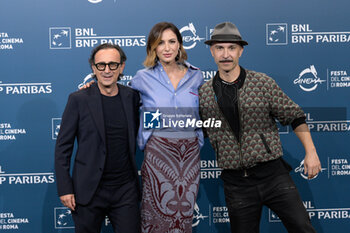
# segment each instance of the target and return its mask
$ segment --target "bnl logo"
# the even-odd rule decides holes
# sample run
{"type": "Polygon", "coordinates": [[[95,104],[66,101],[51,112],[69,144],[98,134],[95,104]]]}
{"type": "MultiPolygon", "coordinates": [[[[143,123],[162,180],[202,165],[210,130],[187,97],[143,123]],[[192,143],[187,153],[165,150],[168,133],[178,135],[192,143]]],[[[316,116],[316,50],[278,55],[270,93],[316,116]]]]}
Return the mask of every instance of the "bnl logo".
{"type": "Polygon", "coordinates": [[[50,27],[49,29],[50,49],[71,49],[71,28],[69,27],[50,27]]]}
{"type": "Polygon", "coordinates": [[[266,24],[266,44],[269,45],[286,45],[288,44],[287,33],[287,24],[285,23],[272,23],[270,24],[266,24]]]}
{"type": "Polygon", "coordinates": [[[148,112],[144,112],[143,117],[143,121],[144,121],[143,125],[144,129],[159,129],[161,126],[160,116],[163,114],[159,112],[159,109],[156,110],[158,111],[148,112]]]}
{"type": "Polygon", "coordinates": [[[275,214],[270,208],[269,210],[269,214],[268,212],[269,218],[269,222],[281,222],[280,218],[276,215],[278,214],[275,214]]]}
{"type": "Polygon", "coordinates": [[[55,225],[55,229],[65,229],[74,228],[74,223],[72,217],[71,210],[65,207],[56,207],[58,208],[54,208],[55,225]]]}
{"type": "Polygon", "coordinates": [[[61,122],[61,118],[52,118],[52,139],[55,140],[56,140],[60,129],[61,122]]]}

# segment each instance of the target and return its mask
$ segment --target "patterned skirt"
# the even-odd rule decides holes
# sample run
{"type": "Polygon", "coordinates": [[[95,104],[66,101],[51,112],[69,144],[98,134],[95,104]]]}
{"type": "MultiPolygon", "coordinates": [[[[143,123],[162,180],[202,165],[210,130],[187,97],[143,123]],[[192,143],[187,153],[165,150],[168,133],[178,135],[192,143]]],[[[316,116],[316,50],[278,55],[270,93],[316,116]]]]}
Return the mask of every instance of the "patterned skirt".
{"type": "Polygon", "coordinates": [[[193,212],[199,187],[200,158],[199,157],[199,147],[197,138],[191,138],[181,139],[152,136],[147,143],[144,153],[145,157],[141,169],[142,173],[143,191],[141,212],[142,224],[142,233],[192,233],[192,226],[193,212]]]}

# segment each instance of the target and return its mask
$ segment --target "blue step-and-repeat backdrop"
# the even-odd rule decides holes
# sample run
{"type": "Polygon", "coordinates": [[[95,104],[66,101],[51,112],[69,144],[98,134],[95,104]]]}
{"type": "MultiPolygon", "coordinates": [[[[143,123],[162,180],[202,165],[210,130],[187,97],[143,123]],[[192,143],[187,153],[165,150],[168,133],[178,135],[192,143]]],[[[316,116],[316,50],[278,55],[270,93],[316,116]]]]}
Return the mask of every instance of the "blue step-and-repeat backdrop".
{"type": "MultiPolygon", "coordinates": [[[[241,59],[241,65],[246,68],[266,73],[273,78],[290,97],[304,108],[313,137],[322,165],[322,172],[314,180],[307,180],[303,174],[303,147],[289,127],[279,127],[286,160],[293,166],[292,173],[312,222],[318,233],[350,233],[350,153],[349,149],[350,123],[349,109],[350,105],[350,2],[346,0],[329,1],[325,0],[300,0],[288,1],[266,0],[179,0],[175,1],[153,0],[1,0],[0,5],[0,222],[0,232],[31,233],[73,233],[74,227],[70,212],[61,205],[57,196],[54,172],[54,148],[62,115],[69,93],[77,90],[79,85],[89,80],[90,68],[88,64],[88,57],[93,47],[105,42],[116,43],[124,49],[128,58],[122,82],[127,85],[137,70],[141,69],[146,52],[147,33],[155,23],[162,21],[172,21],[181,31],[190,62],[201,68],[206,81],[215,75],[216,67],[208,47],[203,42],[208,39],[215,25],[224,21],[231,21],[237,25],[244,39],[249,42],[241,59]]],[[[193,231],[198,233],[229,232],[229,221],[224,199],[222,182],[219,178],[221,171],[217,166],[213,151],[207,141],[201,152],[201,183],[193,220],[193,231]]],[[[286,232],[278,217],[266,207],[261,220],[261,233],[277,233],[286,232]]],[[[107,218],[102,232],[113,232],[107,218]]],[[[144,155],[138,151],[137,158],[140,167],[144,155]]]]}

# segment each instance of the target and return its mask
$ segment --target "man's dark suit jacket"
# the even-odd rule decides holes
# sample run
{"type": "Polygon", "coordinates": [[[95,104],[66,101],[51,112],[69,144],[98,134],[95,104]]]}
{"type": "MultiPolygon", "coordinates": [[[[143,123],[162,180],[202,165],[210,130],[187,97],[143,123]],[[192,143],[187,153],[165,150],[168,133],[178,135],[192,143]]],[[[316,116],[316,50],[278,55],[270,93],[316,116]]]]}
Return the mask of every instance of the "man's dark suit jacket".
{"type": "MultiPolygon", "coordinates": [[[[55,148],[55,167],[58,195],[75,194],[76,202],[83,205],[87,204],[93,196],[100,182],[104,167],[106,156],[106,142],[105,127],[102,106],[102,98],[97,84],[93,84],[90,88],[71,93],[62,117],[61,125],[55,148]],[[73,166],[73,173],[71,178],[70,174],[71,158],[75,139],[77,139],[78,146],[73,166]]],[[[139,94],[133,89],[118,84],[119,92],[125,112],[127,121],[130,159],[134,172],[136,180],[138,180],[137,170],[135,160],[136,138],[139,122],[139,94]]]]}

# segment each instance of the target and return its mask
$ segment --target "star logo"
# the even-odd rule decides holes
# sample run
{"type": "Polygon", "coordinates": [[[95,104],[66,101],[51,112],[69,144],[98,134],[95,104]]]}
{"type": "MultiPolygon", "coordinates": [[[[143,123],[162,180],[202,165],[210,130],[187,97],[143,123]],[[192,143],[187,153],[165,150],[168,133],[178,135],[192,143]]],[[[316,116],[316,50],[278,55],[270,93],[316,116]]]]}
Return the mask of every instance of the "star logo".
{"type": "Polygon", "coordinates": [[[144,123],[143,122],[144,129],[153,129],[160,128],[161,124],[160,116],[163,114],[159,112],[159,110],[158,108],[155,112],[153,111],[145,111],[143,115],[143,119],[144,123]]]}
{"type": "Polygon", "coordinates": [[[151,123],[152,122],[155,120],[159,121],[159,117],[163,114],[159,112],[159,109],[156,109],[158,110],[154,113],[152,113],[150,114],[154,117],[151,119],[151,123]]]}

